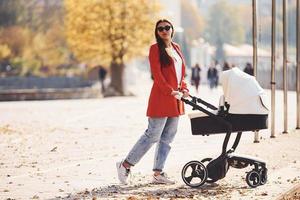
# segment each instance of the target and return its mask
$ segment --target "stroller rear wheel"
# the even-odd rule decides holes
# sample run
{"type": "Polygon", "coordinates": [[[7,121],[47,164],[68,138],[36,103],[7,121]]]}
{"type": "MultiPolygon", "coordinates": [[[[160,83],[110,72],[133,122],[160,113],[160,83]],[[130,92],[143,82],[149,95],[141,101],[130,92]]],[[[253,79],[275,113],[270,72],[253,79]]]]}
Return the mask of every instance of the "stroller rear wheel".
{"type": "Polygon", "coordinates": [[[267,168],[265,168],[261,170],[260,173],[260,185],[262,185],[266,184],[268,178],[267,175],[267,168]]]}
{"type": "Polygon", "coordinates": [[[253,188],[254,188],[260,185],[261,183],[261,177],[260,173],[254,170],[253,170],[249,172],[248,172],[246,176],[246,181],[249,186],[253,188]]]}
{"type": "Polygon", "coordinates": [[[208,173],[206,168],[204,164],[198,161],[191,161],[186,164],[185,165],[182,170],[182,178],[185,184],[191,187],[199,187],[205,183],[206,182],[208,173]]]}

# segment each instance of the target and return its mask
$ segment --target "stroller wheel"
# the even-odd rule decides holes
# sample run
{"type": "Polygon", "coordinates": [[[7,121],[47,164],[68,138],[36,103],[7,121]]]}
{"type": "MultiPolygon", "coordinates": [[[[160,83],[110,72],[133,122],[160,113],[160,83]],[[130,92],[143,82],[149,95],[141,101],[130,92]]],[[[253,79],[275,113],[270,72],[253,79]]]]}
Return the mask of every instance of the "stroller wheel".
{"type": "Polygon", "coordinates": [[[182,170],[182,178],[185,184],[191,187],[199,187],[205,183],[207,178],[208,173],[206,168],[201,162],[197,161],[191,161],[186,164],[185,165],[182,170]]]}
{"type": "Polygon", "coordinates": [[[246,176],[246,181],[247,183],[250,187],[254,188],[260,185],[261,181],[261,177],[259,173],[257,171],[253,170],[249,172],[248,172],[246,176]]]}
{"type": "Polygon", "coordinates": [[[260,171],[260,185],[262,185],[266,184],[268,178],[267,175],[267,168],[266,168],[260,171]]]}

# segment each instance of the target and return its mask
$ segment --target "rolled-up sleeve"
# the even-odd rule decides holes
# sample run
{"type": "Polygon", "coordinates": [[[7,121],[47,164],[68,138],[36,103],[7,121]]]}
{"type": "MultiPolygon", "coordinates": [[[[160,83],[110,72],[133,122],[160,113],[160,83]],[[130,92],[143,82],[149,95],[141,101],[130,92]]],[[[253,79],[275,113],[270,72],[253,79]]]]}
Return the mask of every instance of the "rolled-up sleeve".
{"type": "Polygon", "coordinates": [[[184,91],[189,92],[189,88],[188,90],[187,85],[184,79],[183,79],[181,83],[181,90],[184,91]]]}

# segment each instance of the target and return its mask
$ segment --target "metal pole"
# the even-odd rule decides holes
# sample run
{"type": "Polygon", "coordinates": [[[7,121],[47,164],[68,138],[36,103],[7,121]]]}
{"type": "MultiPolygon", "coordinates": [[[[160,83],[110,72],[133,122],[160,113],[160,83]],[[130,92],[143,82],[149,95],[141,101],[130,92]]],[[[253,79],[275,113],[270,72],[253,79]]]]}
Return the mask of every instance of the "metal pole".
{"type": "Polygon", "coordinates": [[[272,35],[271,54],[271,136],[269,137],[274,138],[275,138],[275,91],[276,87],[275,79],[275,65],[276,59],[275,61],[276,55],[276,0],[272,0],[272,35]]]}
{"type": "Polygon", "coordinates": [[[257,77],[257,13],[256,0],[252,0],[252,35],[253,51],[253,62],[254,76],[257,77]]]}
{"type": "Polygon", "coordinates": [[[297,124],[296,129],[300,129],[300,32],[300,0],[297,0],[297,15],[296,21],[297,31],[296,35],[297,41],[297,60],[297,93],[297,124]]]}
{"type": "MultiPolygon", "coordinates": [[[[257,76],[257,13],[256,0],[252,0],[252,33],[253,51],[253,65],[255,79],[257,76]]],[[[255,131],[254,134],[254,143],[259,143],[259,135],[258,131],[255,131]]]]}
{"type": "Polygon", "coordinates": [[[287,100],[287,63],[287,14],[286,1],[288,0],[283,0],[283,84],[284,102],[284,129],[282,133],[288,133],[287,130],[287,121],[288,123],[287,109],[288,105],[287,100]]]}

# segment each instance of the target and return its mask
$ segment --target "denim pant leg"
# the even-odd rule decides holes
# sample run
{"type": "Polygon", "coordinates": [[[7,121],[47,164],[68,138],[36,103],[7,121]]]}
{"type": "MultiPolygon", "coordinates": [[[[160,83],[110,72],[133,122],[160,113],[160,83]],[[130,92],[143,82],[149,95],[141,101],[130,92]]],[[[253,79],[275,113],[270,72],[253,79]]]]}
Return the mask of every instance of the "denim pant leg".
{"type": "Polygon", "coordinates": [[[209,79],[209,84],[211,90],[214,86],[214,79],[212,78],[209,79]]]}
{"type": "Polygon", "coordinates": [[[167,121],[167,117],[162,117],[164,118],[148,118],[148,128],[136,143],[131,150],[125,159],[129,164],[134,165],[140,161],[140,160],[145,154],[152,146],[154,143],[158,142],[159,139],[164,129],[165,125],[167,121]]]}
{"type": "Polygon", "coordinates": [[[178,123],[179,117],[169,117],[167,120],[166,124],[163,131],[159,141],[157,144],[155,154],[154,162],[153,171],[162,171],[164,167],[165,163],[166,160],[170,150],[171,149],[170,144],[173,140],[176,134],[177,130],[178,123]]]}

